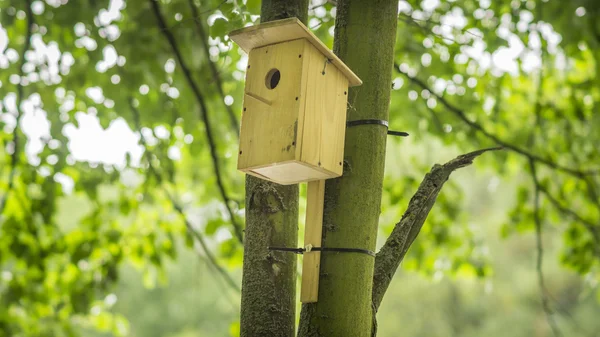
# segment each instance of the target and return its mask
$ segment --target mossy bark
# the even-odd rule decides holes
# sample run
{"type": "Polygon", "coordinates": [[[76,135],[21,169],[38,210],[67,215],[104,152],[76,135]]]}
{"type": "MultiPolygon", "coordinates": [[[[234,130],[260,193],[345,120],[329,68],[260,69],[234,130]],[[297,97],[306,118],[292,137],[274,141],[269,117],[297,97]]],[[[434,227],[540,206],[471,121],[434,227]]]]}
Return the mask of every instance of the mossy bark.
{"type": "MultiPolygon", "coordinates": [[[[374,251],[376,244],[377,228],[380,211],[387,131],[385,127],[376,125],[362,125],[346,129],[344,173],[341,178],[328,180],[326,184],[323,237],[322,246],[327,247],[361,248],[374,251]]],[[[373,119],[388,120],[392,69],[397,22],[397,0],[338,0],[338,4],[335,32],[334,52],[363,80],[364,85],[350,89],[347,114],[348,120],[373,119]]],[[[371,336],[373,327],[372,289],[374,258],[366,254],[348,253],[323,253],[321,257],[321,270],[318,303],[303,305],[298,336],[371,336]]]]}
{"type": "MultiPolygon", "coordinates": [[[[242,336],[293,336],[295,332],[296,278],[297,258],[295,254],[280,252],[269,252],[268,246],[298,247],[298,185],[284,186],[271,183],[251,176],[246,176],[246,227],[245,234],[240,327],[242,336]]],[[[308,5],[308,0],[263,0],[261,9],[262,13],[261,20],[263,22],[297,16],[301,21],[306,22],[308,5]]]]}

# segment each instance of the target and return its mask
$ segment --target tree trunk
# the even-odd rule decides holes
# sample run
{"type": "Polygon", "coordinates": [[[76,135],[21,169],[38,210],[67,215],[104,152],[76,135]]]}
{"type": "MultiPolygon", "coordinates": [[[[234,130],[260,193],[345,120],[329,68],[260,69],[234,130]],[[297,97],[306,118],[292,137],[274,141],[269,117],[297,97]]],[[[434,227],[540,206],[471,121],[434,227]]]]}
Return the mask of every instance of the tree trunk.
{"type": "MultiPolygon", "coordinates": [[[[246,176],[246,228],[245,233],[240,326],[241,336],[293,336],[295,332],[296,278],[297,258],[295,254],[283,252],[271,252],[266,249],[270,246],[298,247],[298,185],[284,186],[268,182],[251,176],[246,176]]],[[[308,0],[263,0],[261,9],[263,22],[297,16],[301,21],[306,22],[308,6],[308,0]]]]}
{"type": "MultiPolygon", "coordinates": [[[[387,129],[380,125],[361,125],[347,129],[345,146],[344,175],[340,178],[328,180],[326,184],[323,235],[322,246],[327,247],[361,248],[373,251],[376,245],[377,229],[381,201],[387,129]]],[[[349,90],[348,121],[364,119],[388,120],[388,114],[398,9],[396,0],[337,0],[334,51],[363,81],[364,85],[349,90]]],[[[356,253],[322,253],[321,258],[321,269],[319,293],[319,302],[303,305],[298,336],[370,336],[373,328],[372,290],[374,258],[366,254],[356,253]]]]}

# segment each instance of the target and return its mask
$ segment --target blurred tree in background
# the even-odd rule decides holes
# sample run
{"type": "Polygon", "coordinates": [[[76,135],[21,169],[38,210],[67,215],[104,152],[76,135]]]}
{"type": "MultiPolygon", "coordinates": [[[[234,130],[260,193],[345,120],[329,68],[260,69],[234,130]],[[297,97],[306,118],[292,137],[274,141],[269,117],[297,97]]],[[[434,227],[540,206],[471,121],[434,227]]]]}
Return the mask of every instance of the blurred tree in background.
{"type": "MultiPolygon", "coordinates": [[[[260,1],[169,0],[0,0],[0,336],[158,336],[237,335],[242,247],[237,238],[243,225],[244,176],[236,171],[237,138],[246,56],[227,38],[227,31],[259,22],[260,1]]],[[[379,310],[379,336],[548,336],[562,332],[566,336],[598,336],[600,290],[600,113],[600,4],[593,0],[557,1],[426,0],[399,2],[396,60],[390,110],[390,128],[410,132],[410,138],[388,141],[379,243],[383,243],[430,166],[482,147],[503,146],[507,150],[479,158],[475,166],[455,174],[445,187],[379,310]]],[[[335,2],[310,1],[308,26],[325,43],[332,46],[335,2]]]]}

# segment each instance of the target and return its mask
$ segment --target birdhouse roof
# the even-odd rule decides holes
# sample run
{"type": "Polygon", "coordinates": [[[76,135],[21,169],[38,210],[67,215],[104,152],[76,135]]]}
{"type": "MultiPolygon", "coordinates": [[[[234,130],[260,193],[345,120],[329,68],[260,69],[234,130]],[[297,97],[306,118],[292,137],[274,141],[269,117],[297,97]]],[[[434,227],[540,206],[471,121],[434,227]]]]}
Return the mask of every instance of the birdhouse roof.
{"type": "Polygon", "coordinates": [[[288,41],[304,38],[306,39],[323,54],[327,57],[336,68],[343,73],[348,80],[349,86],[355,86],[363,84],[360,78],[355,74],[324,44],[299,20],[295,18],[272,21],[232,31],[228,36],[235,42],[248,54],[252,49],[288,41]]]}

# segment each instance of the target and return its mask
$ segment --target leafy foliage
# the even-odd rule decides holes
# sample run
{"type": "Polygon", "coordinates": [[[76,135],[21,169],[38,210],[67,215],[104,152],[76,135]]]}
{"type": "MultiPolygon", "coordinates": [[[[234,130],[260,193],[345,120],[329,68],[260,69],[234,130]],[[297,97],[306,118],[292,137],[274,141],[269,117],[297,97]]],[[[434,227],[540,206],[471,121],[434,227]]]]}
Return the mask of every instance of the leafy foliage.
{"type": "MultiPolygon", "coordinates": [[[[227,32],[258,21],[260,1],[183,0],[137,1],[0,0],[0,163],[0,279],[0,336],[74,336],[82,326],[126,336],[129,327],[126,319],[110,310],[110,296],[125,261],[142,271],[145,286],[152,287],[158,281],[166,281],[165,260],[176,258],[179,238],[208,259],[211,247],[224,272],[240,268],[242,248],[234,230],[243,223],[243,176],[236,172],[237,130],[232,116],[239,118],[246,57],[227,37],[227,32]],[[65,202],[81,204],[63,215],[65,202]]],[[[596,287],[600,278],[600,137],[599,133],[600,79],[600,5],[594,0],[500,1],[410,1],[400,1],[395,77],[390,110],[390,128],[409,131],[409,140],[391,141],[383,204],[382,234],[388,234],[428,167],[459,153],[496,144],[507,148],[507,153],[481,159],[476,167],[496,174],[492,180],[473,180],[492,189],[507,187],[515,195],[510,216],[498,234],[508,238],[535,229],[535,193],[542,199],[538,210],[544,226],[563,236],[560,260],[596,287]],[[530,162],[536,167],[536,176],[528,166],[530,162]]],[[[469,209],[463,199],[467,186],[449,182],[403,266],[427,273],[448,272],[486,278],[491,276],[486,240],[470,221],[469,209]]],[[[312,2],[308,26],[331,47],[335,7],[331,3],[312,2]]]]}

